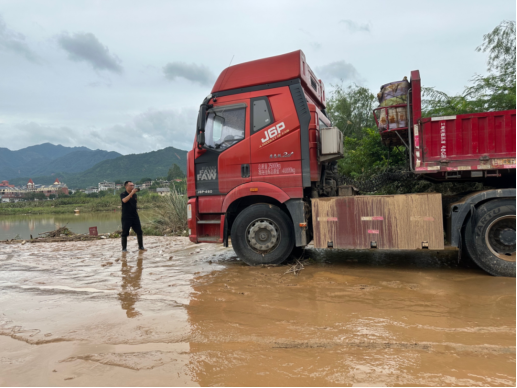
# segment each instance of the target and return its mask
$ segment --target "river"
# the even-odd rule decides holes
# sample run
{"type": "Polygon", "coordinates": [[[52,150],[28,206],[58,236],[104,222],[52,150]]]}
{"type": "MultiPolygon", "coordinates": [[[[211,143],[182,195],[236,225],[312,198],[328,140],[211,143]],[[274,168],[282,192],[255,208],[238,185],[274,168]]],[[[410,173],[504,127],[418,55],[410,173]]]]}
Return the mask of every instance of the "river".
{"type": "MultiPolygon", "coordinates": [[[[0,240],[12,239],[14,238],[29,239],[31,235],[34,237],[41,233],[54,230],[65,225],[73,232],[78,234],[89,233],[89,227],[97,226],[98,233],[104,233],[113,232],[121,229],[121,224],[120,220],[121,216],[120,211],[114,212],[106,212],[86,213],[77,215],[71,214],[58,214],[54,215],[50,214],[28,215],[4,215],[0,216],[0,240]]],[[[139,212],[142,223],[149,218],[152,212],[139,212]]]]}

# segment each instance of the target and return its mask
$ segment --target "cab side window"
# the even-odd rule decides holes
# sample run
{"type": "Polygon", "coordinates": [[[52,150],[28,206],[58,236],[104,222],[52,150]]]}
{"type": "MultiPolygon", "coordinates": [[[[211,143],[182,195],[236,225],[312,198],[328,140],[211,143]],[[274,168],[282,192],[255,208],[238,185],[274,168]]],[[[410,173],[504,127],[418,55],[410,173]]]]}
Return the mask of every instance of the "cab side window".
{"type": "Polygon", "coordinates": [[[255,133],[268,126],[275,121],[274,120],[269,101],[267,97],[260,97],[251,99],[251,132],[255,133]]]}

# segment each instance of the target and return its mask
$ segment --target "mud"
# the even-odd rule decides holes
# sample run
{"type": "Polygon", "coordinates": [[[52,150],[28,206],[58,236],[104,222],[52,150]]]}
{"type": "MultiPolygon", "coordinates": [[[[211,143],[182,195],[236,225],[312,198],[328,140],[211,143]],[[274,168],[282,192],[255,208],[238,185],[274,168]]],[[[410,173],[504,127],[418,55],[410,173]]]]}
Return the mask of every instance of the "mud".
{"type": "MultiPolygon", "coordinates": [[[[457,252],[407,252],[381,253],[308,250],[306,256],[312,259],[297,276],[285,273],[288,267],[251,268],[241,263],[231,249],[209,244],[192,245],[185,237],[146,237],[147,253],[132,251],[122,256],[117,240],[37,244],[0,245],[0,384],[4,386],[154,386],[233,385],[364,386],[432,385],[441,386],[515,386],[515,313],[515,279],[490,277],[476,268],[457,265],[457,252]]],[[[136,247],[136,241],[130,240],[129,245],[136,247]]]]}

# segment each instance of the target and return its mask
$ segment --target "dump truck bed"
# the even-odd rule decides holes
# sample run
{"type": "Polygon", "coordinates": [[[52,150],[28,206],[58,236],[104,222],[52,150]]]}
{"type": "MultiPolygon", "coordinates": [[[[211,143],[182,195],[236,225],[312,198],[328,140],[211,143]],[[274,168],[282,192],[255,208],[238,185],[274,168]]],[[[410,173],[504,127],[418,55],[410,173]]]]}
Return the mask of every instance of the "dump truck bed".
{"type": "Polygon", "coordinates": [[[424,118],[420,120],[420,125],[415,125],[413,134],[415,150],[415,172],[442,171],[453,171],[515,169],[516,145],[516,110],[506,111],[490,112],[441,117],[424,118]]]}
{"type": "Polygon", "coordinates": [[[459,178],[473,178],[496,177],[513,173],[516,167],[516,110],[475,113],[438,117],[422,118],[421,95],[421,81],[419,71],[411,71],[410,85],[406,95],[400,95],[398,105],[378,107],[373,112],[384,144],[391,146],[404,146],[409,149],[411,157],[411,168],[415,173],[431,175],[436,179],[459,178]],[[389,116],[389,124],[381,121],[383,115],[386,120],[389,116]]]}

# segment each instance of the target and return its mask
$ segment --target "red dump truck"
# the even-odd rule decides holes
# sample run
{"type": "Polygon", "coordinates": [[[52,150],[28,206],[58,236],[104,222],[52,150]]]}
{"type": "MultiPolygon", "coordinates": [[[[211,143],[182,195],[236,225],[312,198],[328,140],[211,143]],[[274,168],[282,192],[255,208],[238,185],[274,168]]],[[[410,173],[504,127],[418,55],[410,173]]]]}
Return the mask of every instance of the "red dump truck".
{"type": "Polygon", "coordinates": [[[456,248],[471,257],[481,268],[494,275],[515,276],[515,144],[515,110],[426,118],[421,117],[420,72],[412,71],[403,104],[378,108],[375,118],[389,115],[389,109],[403,109],[407,117],[397,125],[379,126],[383,141],[394,146],[403,145],[409,151],[411,171],[433,181],[488,181],[493,190],[468,193],[452,201],[444,201],[441,194],[431,193],[400,195],[358,195],[352,186],[340,186],[335,162],[343,156],[343,135],[327,118],[325,87],[310,68],[302,51],[295,52],[231,66],[220,74],[211,92],[200,106],[194,143],[187,160],[188,223],[190,240],[196,243],[221,243],[228,247],[229,238],[237,255],[249,265],[280,263],[299,252],[312,241],[316,248],[335,249],[421,249],[442,250],[447,246],[456,248]]]}

